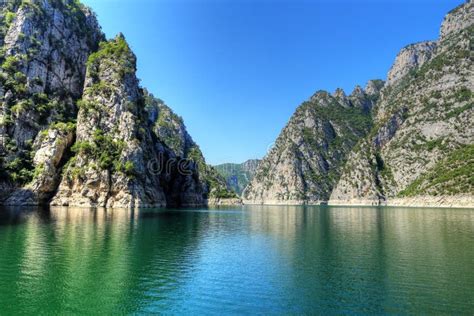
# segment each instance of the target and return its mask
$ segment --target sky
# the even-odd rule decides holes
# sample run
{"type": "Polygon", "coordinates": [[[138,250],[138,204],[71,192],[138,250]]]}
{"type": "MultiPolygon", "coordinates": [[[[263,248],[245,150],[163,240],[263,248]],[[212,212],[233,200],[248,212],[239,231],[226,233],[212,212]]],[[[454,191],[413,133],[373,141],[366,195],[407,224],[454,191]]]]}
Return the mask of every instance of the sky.
{"type": "Polygon", "coordinates": [[[460,0],[359,0],[253,0],[81,0],[96,12],[100,23],[107,37],[112,39],[119,32],[123,33],[138,58],[138,74],[142,86],[164,101],[179,115],[183,117],[189,133],[200,146],[208,163],[243,162],[248,159],[262,158],[279,134],[296,108],[318,90],[332,91],[341,86],[348,95],[357,84],[363,86],[371,79],[384,79],[399,50],[408,44],[437,38],[442,20],[446,13],[464,1],[460,0]]]}

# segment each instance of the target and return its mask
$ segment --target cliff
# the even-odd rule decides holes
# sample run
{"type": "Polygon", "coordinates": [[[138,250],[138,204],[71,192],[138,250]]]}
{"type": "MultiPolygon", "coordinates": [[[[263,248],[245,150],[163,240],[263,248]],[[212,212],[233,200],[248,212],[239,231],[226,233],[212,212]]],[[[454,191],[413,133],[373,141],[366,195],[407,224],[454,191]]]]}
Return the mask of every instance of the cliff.
{"type": "Polygon", "coordinates": [[[0,43],[4,53],[1,58],[0,83],[0,203],[10,205],[32,205],[45,204],[69,206],[110,207],[191,206],[205,205],[209,199],[235,195],[226,188],[224,180],[206,163],[202,154],[180,121],[179,126],[169,125],[170,117],[176,117],[169,108],[160,103],[154,120],[150,104],[150,95],[140,87],[136,74],[136,58],[122,34],[106,42],[92,11],[74,0],[32,0],[1,3],[0,43]],[[175,144],[169,139],[180,139],[183,143],[175,144]]]}
{"type": "Polygon", "coordinates": [[[219,204],[221,199],[237,199],[238,197],[232,189],[227,187],[225,180],[217,171],[215,168],[207,164],[204,156],[199,147],[188,133],[185,125],[183,119],[176,114],[161,100],[156,98],[145,90],[145,104],[149,122],[152,124],[152,128],[159,140],[167,146],[181,159],[193,161],[199,171],[200,176],[199,180],[204,192],[203,194],[210,204],[219,204]]]}
{"type": "Polygon", "coordinates": [[[372,125],[371,110],[378,98],[379,90],[383,83],[379,81],[370,81],[365,90],[357,86],[350,95],[346,96],[342,89],[338,89],[333,95],[324,91],[319,91],[306,102],[300,105],[276,141],[275,146],[259,165],[254,178],[243,192],[243,199],[248,203],[297,204],[306,201],[312,203],[328,200],[335,184],[340,175],[341,169],[348,155],[359,139],[368,133],[372,125]]]}
{"type": "Polygon", "coordinates": [[[322,109],[330,107],[332,114],[354,106],[354,92],[349,98],[339,89],[334,95],[337,102],[332,102],[330,97],[311,99],[308,105],[300,106],[278,138],[277,147],[263,160],[255,178],[244,193],[247,203],[290,204],[316,203],[373,205],[386,204],[402,205],[407,203],[418,204],[454,205],[457,198],[462,202],[459,206],[474,205],[474,185],[472,178],[474,167],[474,130],[472,125],[474,97],[472,92],[474,85],[472,54],[474,35],[474,4],[469,1],[448,13],[443,22],[439,40],[410,45],[401,50],[389,72],[384,86],[379,82],[380,91],[365,99],[359,88],[355,94],[361,96],[358,107],[368,110],[371,106],[361,107],[364,102],[372,101],[367,127],[363,128],[351,121],[358,115],[351,114],[338,122],[323,113],[311,115],[304,110],[309,108],[322,109]],[[331,144],[339,137],[345,141],[338,152],[331,144]],[[418,199],[425,202],[414,203],[418,199]],[[311,148],[312,143],[318,145],[311,148]]]}

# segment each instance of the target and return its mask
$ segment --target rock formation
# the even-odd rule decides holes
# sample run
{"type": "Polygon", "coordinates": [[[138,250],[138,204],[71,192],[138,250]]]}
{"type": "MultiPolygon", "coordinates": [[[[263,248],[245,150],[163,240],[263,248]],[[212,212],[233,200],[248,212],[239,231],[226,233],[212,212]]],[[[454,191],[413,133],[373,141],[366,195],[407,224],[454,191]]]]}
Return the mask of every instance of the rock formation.
{"type": "Polygon", "coordinates": [[[0,44],[2,48],[0,74],[0,180],[1,185],[0,200],[7,198],[11,192],[24,186],[27,191],[34,191],[33,195],[26,192],[16,194],[9,202],[19,203],[23,195],[28,202],[44,198],[43,193],[56,190],[51,181],[46,181],[46,188],[38,184],[46,178],[57,179],[59,170],[55,170],[62,162],[55,161],[52,165],[48,159],[61,160],[67,147],[62,144],[70,141],[72,135],[52,130],[56,124],[72,122],[77,115],[75,101],[82,95],[87,58],[96,49],[103,36],[94,14],[90,10],[74,1],[16,1],[2,2],[1,8],[0,44]],[[41,135],[53,136],[55,132],[65,138],[61,144],[52,138],[45,144],[37,138],[41,135]],[[50,154],[41,156],[33,154],[37,150],[50,154]]]}
{"type": "MultiPolygon", "coordinates": [[[[369,95],[360,87],[356,87],[349,97],[339,88],[334,95],[324,91],[319,91],[299,107],[276,141],[275,146],[260,164],[254,177],[243,193],[243,198],[249,203],[294,204],[309,202],[314,203],[328,200],[340,173],[347,156],[358,140],[367,134],[372,125],[370,113],[371,109],[378,97],[378,91],[374,91],[375,95],[369,95]]],[[[380,86],[380,81],[369,86],[380,86]]]]}
{"type": "Polygon", "coordinates": [[[207,165],[198,147],[192,140],[181,121],[181,126],[160,125],[166,116],[176,116],[163,104],[154,113],[148,105],[149,94],[140,87],[136,74],[136,58],[122,34],[106,42],[94,15],[88,8],[73,0],[20,0],[1,3],[0,44],[4,53],[1,58],[0,87],[0,203],[11,205],[34,205],[48,203],[52,205],[118,207],[181,206],[205,205],[209,199],[236,196],[225,187],[224,180],[207,165]],[[184,141],[180,144],[170,143],[164,136],[184,141]]]}
{"type": "Polygon", "coordinates": [[[387,82],[383,87],[380,81],[370,83],[363,91],[359,86],[348,98],[341,90],[335,91],[333,103],[327,93],[320,93],[318,97],[299,107],[277,140],[277,147],[262,162],[255,178],[243,194],[248,203],[312,203],[327,202],[335,204],[384,204],[405,205],[404,198],[414,204],[433,205],[458,205],[452,201],[464,201],[459,206],[474,205],[474,184],[471,177],[474,172],[474,129],[472,124],[474,115],[474,69],[471,50],[474,45],[474,6],[471,0],[448,13],[442,25],[439,41],[421,43],[408,46],[399,53],[388,75],[387,82]],[[350,109],[351,104],[367,111],[371,109],[369,116],[370,126],[360,128],[352,121],[355,116],[344,117],[336,124],[333,118],[323,114],[311,115],[309,109],[333,109],[329,113],[341,112],[345,109],[350,109]],[[345,140],[336,152],[331,145],[337,138],[345,140]],[[417,198],[424,203],[414,203],[417,198]],[[317,144],[312,148],[308,145],[313,143],[317,144]]]}
{"type": "Polygon", "coordinates": [[[206,198],[210,204],[220,204],[221,199],[238,199],[237,195],[233,192],[231,188],[227,188],[225,180],[217,171],[215,168],[207,164],[203,155],[199,147],[194,141],[187,131],[183,119],[177,115],[161,100],[156,98],[145,90],[145,103],[149,121],[152,125],[152,129],[156,134],[160,141],[170,148],[180,159],[188,159],[195,163],[200,175],[200,182],[206,198]]]}

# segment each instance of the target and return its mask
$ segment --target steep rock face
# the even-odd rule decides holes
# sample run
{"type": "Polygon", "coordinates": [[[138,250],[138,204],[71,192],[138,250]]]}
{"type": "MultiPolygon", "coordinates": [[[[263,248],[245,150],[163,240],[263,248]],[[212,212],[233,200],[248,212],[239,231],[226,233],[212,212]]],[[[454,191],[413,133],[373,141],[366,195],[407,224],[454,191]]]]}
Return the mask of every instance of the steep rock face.
{"type": "Polygon", "coordinates": [[[278,138],[274,147],[260,164],[254,178],[243,192],[243,197],[248,203],[287,204],[324,201],[329,199],[333,186],[339,178],[341,167],[348,154],[357,141],[367,133],[371,125],[370,110],[375,99],[369,97],[362,88],[357,87],[348,98],[339,90],[333,96],[323,91],[318,92],[298,108],[278,138]]]}
{"type": "Polygon", "coordinates": [[[472,0],[467,0],[467,2],[457,7],[447,14],[442,24],[440,34],[440,40],[443,41],[447,39],[451,36],[455,36],[471,25],[474,18],[474,8],[472,0]]]}
{"type": "Polygon", "coordinates": [[[314,203],[325,201],[336,204],[350,203],[379,205],[393,202],[400,205],[417,198],[423,201],[435,201],[436,206],[446,201],[450,206],[457,196],[463,205],[474,200],[472,145],[474,141],[474,129],[472,125],[474,98],[474,69],[472,57],[474,34],[473,2],[469,1],[449,13],[443,24],[439,41],[420,43],[408,46],[399,53],[388,75],[387,84],[375,81],[369,83],[365,89],[358,87],[348,96],[339,88],[330,98],[324,93],[318,93],[296,111],[279,137],[274,148],[261,163],[254,179],[243,194],[248,203],[314,203]],[[371,113],[373,125],[370,129],[353,129],[357,126],[347,117],[336,122],[326,113],[311,114],[310,109],[330,109],[329,113],[333,115],[355,107],[363,113],[371,113]]]}
{"type": "Polygon", "coordinates": [[[100,50],[89,58],[83,98],[80,103],[80,109],[78,114],[76,143],[73,148],[75,155],[69,162],[57,194],[52,201],[52,205],[96,206],[107,207],[136,207],[200,205],[204,203],[202,191],[194,165],[184,165],[179,162],[172,151],[160,142],[148,124],[148,114],[145,110],[144,98],[136,77],[136,59],[127,44],[123,36],[119,35],[115,40],[102,43],[100,50]],[[165,164],[165,169],[157,170],[165,164]]]}
{"type": "Polygon", "coordinates": [[[67,153],[68,148],[72,145],[74,133],[74,124],[57,123],[40,133],[33,145],[33,150],[34,154],[33,163],[35,167],[35,171],[33,181],[25,186],[21,189],[17,190],[6,200],[5,204],[10,205],[37,205],[47,202],[50,197],[54,195],[59,184],[60,178],[60,173],[61,165],[67,153]]]}
{"type": "Polygon", "coordinates": [[[182,118],[177,115],[162,101],[145,91],[145,103],[149,121],[153,125],[153,130],[161,141],[173,151],[178,158],[191,161],[195,164],[198,170],[200,183],[203,189],[204,198],[213,203],[220,203],[220,199],[233,199],[238,197],[231,189],[227,188],[225,180],[214,168],[206,163],[204,156],[199,147],[194,141],[187,131],[186,127],[182,118]]]}
{"type": "Polygon", "coordinates": [[[410,71],[422,66],[425,62],[431,59],[435,52],[437,47],[437,42],[428,41],[410,45],[402,49],[398,55],[393,65],[388,74],[387,79],[387,85],[392,85],[409,73],[410,71]]]}
{"type": "MultiPolygon", "coordinates": [[[[0,155],[0,167],[3,171],[0,181],[5,189],[0,194],[0,200],[7,198],[10,192],[17,190],[33,193],[23,203],[44,199],[45,192],[50,192],[50,187],[42,188],[37,180],[41,178],[57,178],[59,174],[53,175],[48,173],[59,170],[41,167],[46,163],[34,160],[38,134],[59,122],[67,123],[75,119],[76,112],[75,101],[82,93],[86,61],[90,53],[96,49],[99,41],[103,36],[94,14],[87,8],[74,1],[44,0],[18,1],[14,0],[1,3],[0,41],[2,48],[0,78],[0,155]]],[[[63,157],[63,146],[57,143],[58,148],[49,148],[56,156],[63,157]]],[[[20,202],[20,195],[16,194],[10,201],[20,202]]]]}
{"type": "Polygon", "coordinates": [[[256,159],[251,159],[253,160],[248,160],[241,164],[229,163],[218,165],[214,167],[222,176],[226,180],[227,186],[240,195],[253,178],[255,174],[260,163],[260,160],[256,159]]]}
{"type": "Polygon", "coordinates": [[[63,89],[79,98],[82,92],[85,69],[84,65],[90,53],[97,45],[103,36],[94,14],[88,8],[71,1],[37,0],[35,1],[11,1],[8,5],[13,9],[17,11],[8,11],[14,15],[4,39],[3,49],[6,56],[21,56],[25,58],[19,65],[19,69],[27,76],[27,86],[31,92],[39,92],[59,90],[63,89]]]}
{"type": "Polygon", "coordinates": [[[101,42],[104,38],[93,12],[75,0],[13,0],[0,3],[0,45],[2,49],[0,76],[0,203],[12,205],[34,205],[48,203],[55,205],[120,207],[153,206],[191,206],[204,205],[210,196],[226,194],[225,182],[211,169],[202,171],[206,165],[200,150],[186,131],[182,120],[179,126],[160,126],[159,118],[173,115],[172,111],[164,105],[154,113],[145,105],[147,99],[136,78],[136,59],[122,35],[109,42],[101,42]],[[183,144],[174,144],[166,140],[166,135],[182,140],[183,144]],[[193,155],[198,156],[197,160],[183,159],[193,155]]]}
{"type": "Polygon", "coordinates": [[[474,35],[474,29],[472,15],[472,2],[465,4],[448,14],[443,25],[442,36],[438,43],[436,52],[420,66],[414,68],[396,81],[382,90],[380,102],[376,106],[375,125],[371,132],[354,151],[344,169],[344,173],[331,196],[332,201],[365,201],[370,200],[372,204],[383,203],[396,197],[435,195],[472,194],[474,190],[472,182],[469,178],[472,167],[472,151],[468,150],[474,141],[474,131],[472,127],[473,107],[474,68],[471,57],[474,35]],[[457,167],[454,173],[439,166],[450,160],[449,164],[457,167]],[[450,153],[464,152],[463,159],[460,154],[450,158],[450,153]],[[446,23],[456,26],[451,28],[446,23]],[[440,176],[440,172],[444,172],[444,176],[440,176]],[[454,174],[451,178],[447,174],[454,174]]]}

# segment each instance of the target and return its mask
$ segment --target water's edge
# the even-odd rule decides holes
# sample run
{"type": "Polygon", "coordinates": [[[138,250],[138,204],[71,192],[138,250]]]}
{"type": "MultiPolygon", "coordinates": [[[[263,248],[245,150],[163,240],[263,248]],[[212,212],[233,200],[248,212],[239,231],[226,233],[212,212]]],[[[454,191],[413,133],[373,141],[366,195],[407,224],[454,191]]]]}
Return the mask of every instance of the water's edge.
{"type": "Polygon", "coordinates": [[[340,206],[378,206],[399,207],[422,208],[426,207],[435,208],[453,208],[474,209],[474,195],[457,195],[455,196],[421,196],[405,198],[394,198],[383,201],[375,200],[363,200],[359,199],[341,200],[318,201],[296,200],[280,201],[276,200],[258,201],[244,200],[243,205],[265,205],[288,206],[308,205],[315,206],[319,205],[340,206]]]}

